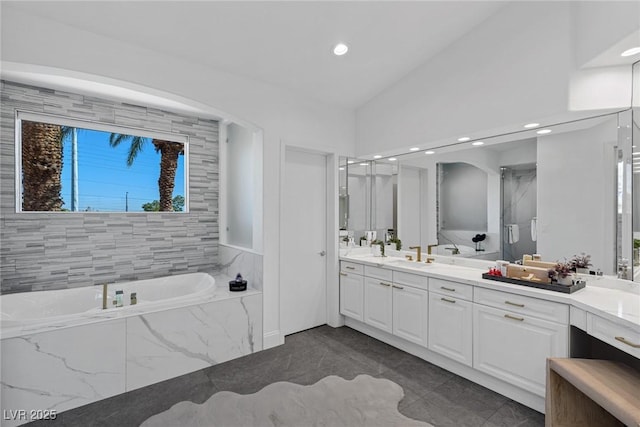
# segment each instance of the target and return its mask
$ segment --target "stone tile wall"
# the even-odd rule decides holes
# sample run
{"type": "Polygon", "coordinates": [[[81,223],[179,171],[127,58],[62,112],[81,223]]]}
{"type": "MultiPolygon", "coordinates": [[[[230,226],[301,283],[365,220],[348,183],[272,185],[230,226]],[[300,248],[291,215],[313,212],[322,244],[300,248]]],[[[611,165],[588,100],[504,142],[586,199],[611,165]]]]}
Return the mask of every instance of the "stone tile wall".
{"type": "Polygon", "coordinates": [[[1,81],[0,163],[0,276],[2,293],[89,286],[100,283],[142,279],[198,271],[212,273],[216,270],[219,237],[218,222],[218,197],[219,193],[218,162],[218,121],[183,116],[150,108],[115,102],[81,95],[1,81]],[[15,110],[46,113],[75,118],[182,134],[189,136],[189,213],[15,213],[15,110]]]}

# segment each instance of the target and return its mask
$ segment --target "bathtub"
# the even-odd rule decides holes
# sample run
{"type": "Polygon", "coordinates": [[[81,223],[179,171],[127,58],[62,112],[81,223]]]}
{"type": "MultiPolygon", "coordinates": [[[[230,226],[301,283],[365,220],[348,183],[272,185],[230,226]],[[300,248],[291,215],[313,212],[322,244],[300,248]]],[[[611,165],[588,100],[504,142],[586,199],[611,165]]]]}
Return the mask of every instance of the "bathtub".
{"type": "Polygon", "coordinates": [[[204,273],[191,273],[167,277],[108,285],[108,309],[102,310],[102,286],[0,295],[0,333],[2,426],[17,425],[34,420],[33,416],[50,415],[230,360],[262,349],[262,295],[260,291],[229,292],[226,282],[232,279],[220,275],[219,280],[225,286],[217,286],[214,277],[204,273]],[[112,303],[117,289],[124,292],[124,307],[115,307],[112,303]],[[131,292],[137,293],[137,304],[130,305],[131,292]]]}

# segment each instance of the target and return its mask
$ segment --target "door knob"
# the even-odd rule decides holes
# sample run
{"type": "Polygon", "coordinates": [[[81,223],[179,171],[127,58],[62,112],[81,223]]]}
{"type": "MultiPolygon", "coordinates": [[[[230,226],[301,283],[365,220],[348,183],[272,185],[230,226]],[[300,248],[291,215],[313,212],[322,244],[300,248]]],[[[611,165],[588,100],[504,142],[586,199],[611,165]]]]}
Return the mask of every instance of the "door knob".
{"type": "Polygon", "coordinates": [[[327,253],[323,250],[322,252],[321,250],[318,254],[321,256],[325,256],[326,254],[327,253]]]}

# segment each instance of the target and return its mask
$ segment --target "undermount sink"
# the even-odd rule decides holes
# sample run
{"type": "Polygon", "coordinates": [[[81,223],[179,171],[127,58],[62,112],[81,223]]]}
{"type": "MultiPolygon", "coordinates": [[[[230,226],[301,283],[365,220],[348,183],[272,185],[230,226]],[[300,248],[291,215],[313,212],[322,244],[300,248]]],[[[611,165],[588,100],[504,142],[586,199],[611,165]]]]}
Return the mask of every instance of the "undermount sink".
{"type": "Polygon", "coordinates": [[[388,264],[395,266],[403,267],[416,268],[420,269],[423,268],[427,268],[432,265],[434,264],[432,263],[426,263],[423,261],[419,262],[415,261],[411,261],[404,259],[394,259],[387,261],[387,263],[388,264]]]}

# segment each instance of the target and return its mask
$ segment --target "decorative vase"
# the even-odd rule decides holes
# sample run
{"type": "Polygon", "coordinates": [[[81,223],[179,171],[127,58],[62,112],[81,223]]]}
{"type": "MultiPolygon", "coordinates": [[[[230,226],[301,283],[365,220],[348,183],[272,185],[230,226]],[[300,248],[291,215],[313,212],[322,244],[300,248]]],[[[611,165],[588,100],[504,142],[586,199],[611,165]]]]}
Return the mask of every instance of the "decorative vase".
{"type": "Polygon", "coordinates": [[[574,278],[572,274],[571,274],[564,277],[558,276],[557,283],[558,281],[558,284],[566,286],[571,286],[573,283],[573,278],[574,278]]]}
{"type": "Polygon", "coordinates": [[[382,256],[382,253],[381,248],[379,244],[374,244],[371,246],[372,250],[372,255],[378,257],[382,256]]]}

